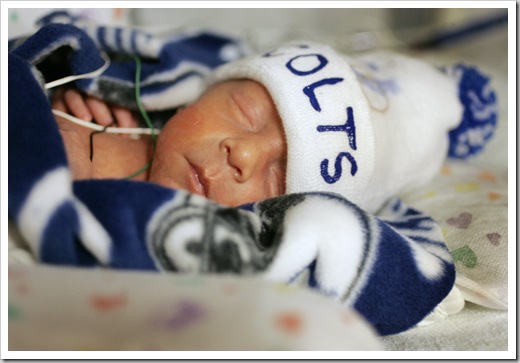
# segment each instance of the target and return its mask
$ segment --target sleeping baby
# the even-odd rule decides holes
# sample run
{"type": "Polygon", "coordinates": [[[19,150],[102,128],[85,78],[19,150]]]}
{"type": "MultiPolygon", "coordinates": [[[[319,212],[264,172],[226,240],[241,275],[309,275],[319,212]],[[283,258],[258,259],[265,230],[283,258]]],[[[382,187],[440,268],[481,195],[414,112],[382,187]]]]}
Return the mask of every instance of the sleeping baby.
{"type": "MultiPolygon", "coordinates": [[[[222,65],[214,71],[200,97],[176,112],[163,127],[155,143],[151,136],[135,139],[100,133],[91,138],[91,130],[57,117],[74,179],[127,177],[151,160],[151,166],[133,178],[195,193],[224,205],[235,206],[270,198],[286,193],[325,191],[339,193],[369,212],[376,212],[386,200],[404,190],[426,183],[436,174],[447,157],[465,158],[478,152],[492,135],[496,123],[494,95],[488,88],[488,79],[475,69],[460,65],[441,69],[421,60],[390,52],[376,52],[355,56],[346,56],[323,44],[313,43],[295,43],[222,65]]],[[[53,108],[105,126],[136,127],[137,119],[130,111],[69,88],[55,93],[53,108]]]]}

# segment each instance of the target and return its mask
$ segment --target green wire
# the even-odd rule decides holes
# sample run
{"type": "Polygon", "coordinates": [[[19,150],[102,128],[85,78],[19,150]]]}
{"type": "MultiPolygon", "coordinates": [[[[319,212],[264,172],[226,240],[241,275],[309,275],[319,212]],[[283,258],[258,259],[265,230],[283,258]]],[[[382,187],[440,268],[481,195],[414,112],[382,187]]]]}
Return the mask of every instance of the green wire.
{"type": "Polygon", "coordinates": [[[133,54],[132,55],[136,63],[135,88],[135,96],[137,105],[140,112],[147,125],[152,131],[151,133],[153,149],[152,150],[152,155],[150,161],[144,166],[129,176],[126,177],[126,179],[131,179],[137,176],[148,169],[151,165],[153,161],[156,145],[156,136],[155,131],[152,123],[142,104],[140,96],[140,83],[141,63],[140,58],[133,54]]]}

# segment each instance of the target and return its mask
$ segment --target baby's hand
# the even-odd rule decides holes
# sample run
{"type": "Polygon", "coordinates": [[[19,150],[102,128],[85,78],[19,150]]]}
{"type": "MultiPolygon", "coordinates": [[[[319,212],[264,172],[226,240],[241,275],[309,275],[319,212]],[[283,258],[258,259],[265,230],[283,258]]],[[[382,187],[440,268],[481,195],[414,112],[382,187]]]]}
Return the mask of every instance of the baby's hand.
{"type": "Polygon", "coordinates": [[[109,105],[104,101],[98,98],[88,95],[84,95],[75,89],[71,88],[67,88],[58,90],[53,97],[52,103],[52,107],[60,111],[69,113],[76,117],[86,121],[92,121],[104,126],[108,126],[114,123],[119,127],[128,128],[138,127],[138,122],[129,109],[114,105],[109,105]]]}

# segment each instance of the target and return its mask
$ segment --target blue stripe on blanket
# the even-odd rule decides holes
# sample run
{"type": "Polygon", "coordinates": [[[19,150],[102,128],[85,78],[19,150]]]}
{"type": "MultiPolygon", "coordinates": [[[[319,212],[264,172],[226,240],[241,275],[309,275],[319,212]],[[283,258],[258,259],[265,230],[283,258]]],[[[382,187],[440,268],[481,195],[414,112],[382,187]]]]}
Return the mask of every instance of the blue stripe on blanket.
{"type": "Polygon", "coordinates": [[[388,227],[384,222],[379,221],[380,241],[377,252],[379,257],[373,265],[369,279],[353,305],[360,313],[368,319],[381,335],[395,334],[401,331],[403,326],[414,326],[433,310],[432,301],[441,301],[449,292],[454,283],[455,271],[452,261],[446,260],[427,254],[428,260],[418,260],[409,246],[395,230],[388,227]],[[438,264],[439,274],[432,278],[425,275],[417,266],[421,264],[438,264]],[[397,259],[401,260],[399,264],[394,263],[397,259]]]}
{"type": "Polygon", "coordinates": [[[99,261],[85,247],[80,241],[80,237],[77,232],[80,228],[80,223],[75,206],[71,201],[67,201],[56,209],[48,221],[47,226],[43,232],[43,239],[41,243],[40,259],[49,263],[63,264],[65,265],[91,267],[99,265],[99,261]],[[72,243],[63,243],[68,240],[62,238],[69,236],[72,238],[72,243]]]}
{"type": "Polygon", "coordinates": [[[37,181],[50,170],[67,165],[65,150],[49,107],[49,102],[42,88],[29,64],[16,54],[10,53],[8,57],[8,82],[9,86],[8,95],[8,131],[9,135],[8,156],[8,174],[9,196],[8,200],[9,210],[15,218],[19,213],[22,206],[37,181]]]}
{"type": "Polygon", "coordinates": [[[116,49],[120,49],[123,47],[122,38],[122,31],[124,31],[120,28],[116,28],[118,29],[115,29],[115,39],[116,49]]]}
{"type": "Polygon", "coordinates": [[[106,41],[106,38],[107,28],[103,27],[99,27],[97,30],[97,34],[96,35],[100,45],[102,49],[107,49],[105,50],[110,51],[114,48],[106,41]]]}

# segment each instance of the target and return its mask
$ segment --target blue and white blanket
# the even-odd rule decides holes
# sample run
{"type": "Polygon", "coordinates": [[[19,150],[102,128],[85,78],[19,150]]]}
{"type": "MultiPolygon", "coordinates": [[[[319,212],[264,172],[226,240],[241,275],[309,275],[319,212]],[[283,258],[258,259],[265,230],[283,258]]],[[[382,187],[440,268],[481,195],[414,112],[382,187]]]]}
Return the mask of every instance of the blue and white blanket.
{"type": "Polygon", "coordinates": [[[455,278],[455,268],[439,227],[432,219],[394,199],[389,201],[376,216],[368,214],[347,200],[334,194],[319,193],[291,194],[231,209],[182,190],[174,190],[150,183],[127,180],[72,180],[63,145],[44,84],[66,75],[92,72],[103,66],[102,50],[112,57],[110,67],[97,79],[80,79],[74,84],[84,91],[129,107],[135,107],[133,95],[135,63],[123,55],[137,53],[143,60],[142,88],[143,102],[149,110],[173,109],[194,95],[193,90],[217,65],[245,54],[246,48],[236,40],[209,33],[180,34],[165,41],[135,30],[93,26],[62,14],[46,19],[38,32],[28,38],[11,41],[9,54],[8,133],[8,211],[37,259],[43,263],[74,266],[145,270],[185,273],[213,273],[254,274],[273,281],[310,287],[356,309],[383,335],[398,333],[415,325],[436,307],[452,289],[455,278]],[[56,66],[51,56],[68,49],[65,64],[56,66]],[[71,24],[56,23],[57,19],[71,24]]]}

